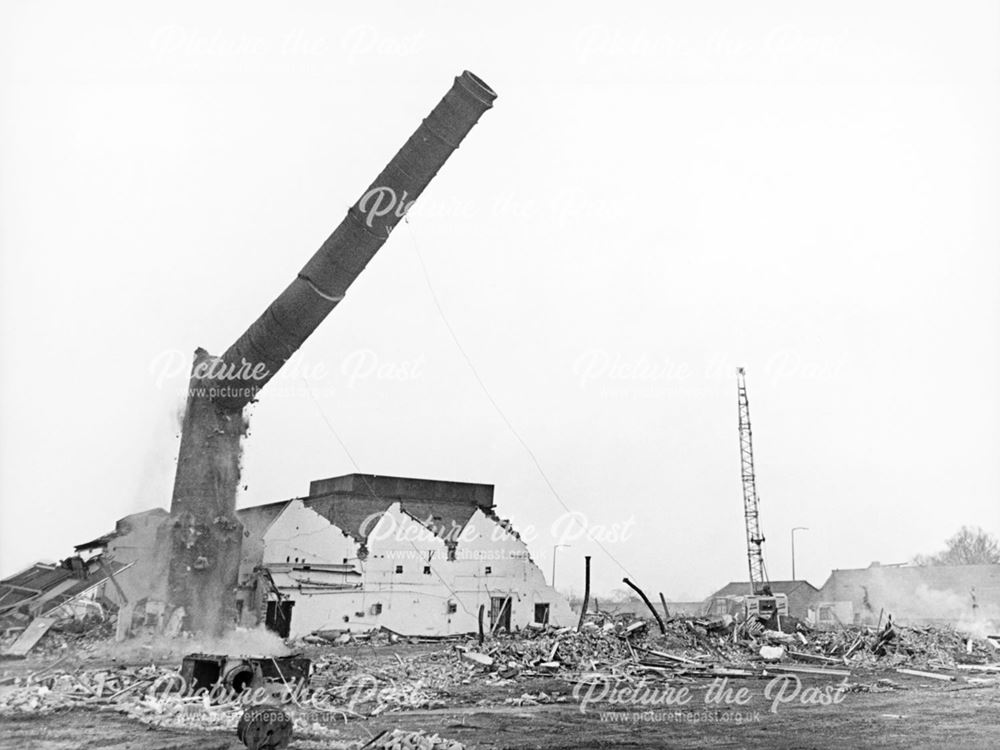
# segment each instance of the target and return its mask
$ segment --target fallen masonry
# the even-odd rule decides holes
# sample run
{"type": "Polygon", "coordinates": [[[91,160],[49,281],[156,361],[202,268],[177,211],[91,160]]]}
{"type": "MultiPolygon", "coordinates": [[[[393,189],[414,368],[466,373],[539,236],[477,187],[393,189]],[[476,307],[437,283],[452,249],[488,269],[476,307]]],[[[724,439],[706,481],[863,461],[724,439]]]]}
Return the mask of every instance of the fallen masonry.
{"type": "Polygon", "coordinates": [[[47,633],[29,659],[5,661],[0,684],[0,713],[44,713],[69,708],[119,712],[151,726],[235,732],[249,705],[239,694],[263,683],[270,687],[264,700],[286,712],[296,738],[328,747],[373,747],[462,748],[463,744],[431,733],[394,733],[387,730],[363,744],[351,738],[351,727],[376,718],[387,719],[413,711],[485,705],[521,707],[574,701],[574,688],[601,681],[632,685],[704,685],[719,677],[741,680],[769,679],[783,673],[827,677],[844,691],[877,692],[925,684],[1000,685],[1000,649],[994,637],[974,637],[949,628],[889,626],[892,630],[862,627],[816,632],[796,624],[789,633],[768,630],[749,636],[725,618],[667,618],[663,635],[652,621],[593,613],[587,617],[581,629],[538,626],[486,638],[481,645],[476,637],[460,636],[444,639],[405,638],[381,629],[364,634],[328,634],[289,641],[290,655],[262,658],[194,654],[137,664],[135,658],[115,661],[106,628],[86,634],[47,633]],[[238,690],[211,693],[208,682],[213,681],[238,690]]]}

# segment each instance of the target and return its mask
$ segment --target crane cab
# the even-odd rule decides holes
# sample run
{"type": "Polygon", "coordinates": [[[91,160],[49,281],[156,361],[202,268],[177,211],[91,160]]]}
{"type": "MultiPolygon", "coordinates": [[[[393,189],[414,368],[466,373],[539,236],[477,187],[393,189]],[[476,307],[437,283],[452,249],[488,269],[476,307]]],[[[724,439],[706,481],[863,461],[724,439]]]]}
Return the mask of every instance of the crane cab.
{"type": "Polygon", "coordinates": [[[744,597],[744,611],[747,618],[752,616],[763,622],[770,620],[776,615],[783,617],[788,617],[788,604],[787,595],[781,593],[769,595],[752,595],[744,597]]]}
{"type": "Polygon", "coordinates": [[[735,595],[714,598],[709,604],[706,614],[710,616],[719,616],[728,614],[738,621],[746,621],[752,617],[764,623],[773,619],[776,613],[779,617],[787,617],[789,612],[787,595],[782,593],[777,594],[735,595]]]}

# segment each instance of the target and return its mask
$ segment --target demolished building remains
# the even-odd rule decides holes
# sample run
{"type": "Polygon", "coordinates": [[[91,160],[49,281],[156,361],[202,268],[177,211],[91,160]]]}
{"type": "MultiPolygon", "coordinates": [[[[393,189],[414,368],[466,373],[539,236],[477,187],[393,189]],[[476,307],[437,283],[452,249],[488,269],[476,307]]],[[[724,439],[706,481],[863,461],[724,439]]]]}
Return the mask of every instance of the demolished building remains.
{"type": "MultiPolygon", "coordinates": [[[[246,626],[263,624],[283,637],[297,637],[314,632],[388,630],[406,635],[438,636],[476,632],[480,606],[484,611],[484,627],[492,632],[522,629],[533,623],[566,626],[576,621],[565,598],[548,585],[517,532],[494,512],[493,485],[355,474],[311,482],[308,496],[238,510],[236,516],[244,532],[234,622],[246,626]]],[[[133,567],[118,577],[124,592],[141,590],[155,554],[150,531],[166,514],[158,509],[122,519],[114,532],[101,538],[104,556],[133,567]]],[[[129,601],[131,615],[144,624],[167,613],[162,603],[148,599],[129,601]]],[[[106,591],[113,601],[118,592],[106,591]]]]}
{"type": "Polygon", "coordinates": [[[912,624],[937,625],[994,621],[1000,619],[1000,564],[958,565],[882,565],[874,561],[869,567],[857,569],[834,569],[816,596],[813,618],[816,622],[826,625],[839,623],[860,625],[876,624],[883,612],[892,612],[899,621],[912,624]]]}
{"type": "Polygon", "coordinates": [[[284,290],[221,356],[214,356],[200,348],[196,349],[187,397],[169,519],[162,524],[157,535],[157,559],[162,571],[149,579],[148,598],[164,601],[184,631],[219,634],[234,622],[243,530],[234,512],[240,476],[241,443],[248,428],[245,408],[338,304],[408,210],[497,97],[495,93],[475,75],[465,70],[349,211],[346,217],[284,290]]]}

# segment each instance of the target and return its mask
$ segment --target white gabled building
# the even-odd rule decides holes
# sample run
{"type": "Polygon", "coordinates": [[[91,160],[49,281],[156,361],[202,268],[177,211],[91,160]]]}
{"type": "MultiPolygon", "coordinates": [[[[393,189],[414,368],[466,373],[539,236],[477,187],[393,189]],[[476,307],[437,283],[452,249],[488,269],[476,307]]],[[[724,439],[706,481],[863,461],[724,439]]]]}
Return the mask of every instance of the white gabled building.
{"type": "Polygon", "coordinates": [[[293,637],[317,631],[362,631],[383,627],[404,635],[442,635],[477,632],[479,607],[483,606],[485,629],[520,629],[535,621],[567,626],[575,622],[567,601],[546,583],[542,572],[532,560],[526,546],[509,524],[494,514],[492,485],[353,474],[314,482],[307,497],[240,510],[237,515],[245,526],[239,607],[244,625],[264,621],[269,628],[293,637]]]}

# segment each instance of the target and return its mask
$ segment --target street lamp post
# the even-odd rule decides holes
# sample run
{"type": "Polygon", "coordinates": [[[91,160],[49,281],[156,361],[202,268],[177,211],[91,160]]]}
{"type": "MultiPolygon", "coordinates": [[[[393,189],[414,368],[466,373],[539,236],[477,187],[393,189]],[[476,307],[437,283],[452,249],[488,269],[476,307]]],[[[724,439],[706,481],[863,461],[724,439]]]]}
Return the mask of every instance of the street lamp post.
{"type": "Polygon", "coordinates": [[[553,546],[553,557],[552,566],[551,585],[553,589],[555,588],[556,574],[556,564],[557,552],[559,548],[564,547],[569,547],[572,545],[566,544],[557,544],[553,546]]]}
{"type": "Polygon", "coordinates": [[[791,530],[791,549],[792,571],[792,581],[796,580],[795,563],[795,532],[799,530],[808,530],[808,527],[793,527],[791,530]]]}

